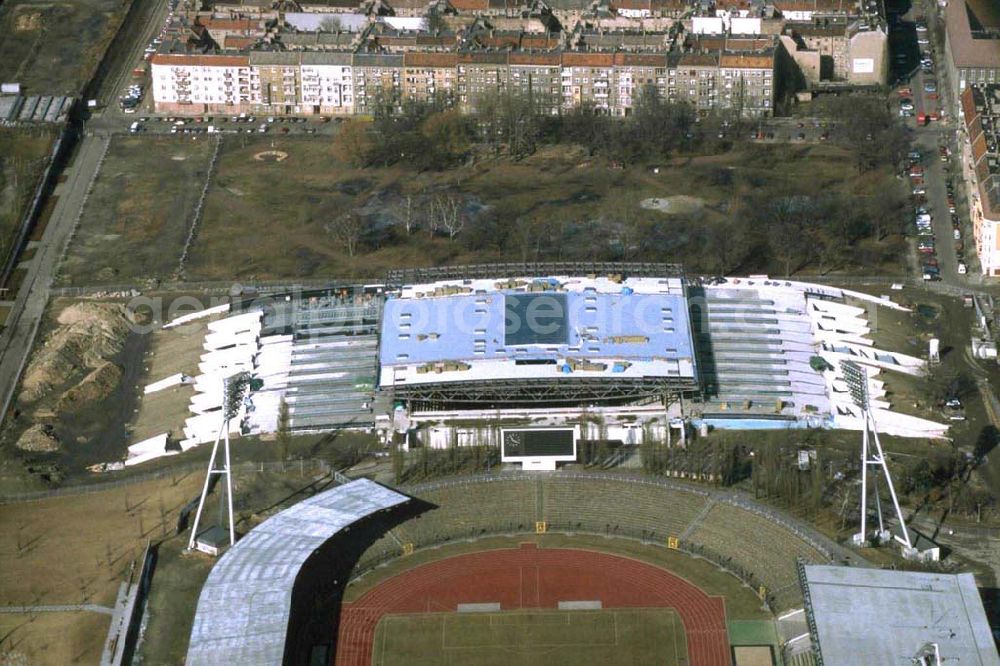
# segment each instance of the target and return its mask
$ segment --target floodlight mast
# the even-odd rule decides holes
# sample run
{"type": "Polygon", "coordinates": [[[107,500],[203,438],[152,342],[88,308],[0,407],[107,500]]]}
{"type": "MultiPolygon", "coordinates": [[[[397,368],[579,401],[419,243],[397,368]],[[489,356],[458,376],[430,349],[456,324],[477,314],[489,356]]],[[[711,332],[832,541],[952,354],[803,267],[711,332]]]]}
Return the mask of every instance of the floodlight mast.
{"type": "MultiPolygon", "coordinates": [[[[868,465],[876,465],[880,467],[886,481],[900,527],[901,536],[907,548],[913,548],[898,500],[887,463],[878,435],[877,426],[871,410],[868,379],[866,369],[852,361],[842,361],[840,365],[851,399],[862,412],[863,427],[862,446],[862,463],[860,532],[854,536],[855,544],[862,545],[867,542],[867,523],[868,465]],[[875,447],[874,456],[870,452],[871,442],[875,447]]],[[[880,538],[884,539],[888,536],[883,528],[880,502],[877,494],[878,488],[876,483],[875,492],[879,515],[880,538]]]]}
{"type": "Polygon", "coordinates": [[[200,522],[213,474],[225,476],[228,515],[228,523],[230,546],[235,545],[235,532],[232,489],[229,426],[231,420],[237,416],[249,386],[249,373],[241,372],[222,379],[223,387],[222,421],[213,446],[206,476],[188,546],[189,551],[195,547],[200,522]],[[216,469],[215,464],[221,439],[224,443],[224,466],[216,469]]]}

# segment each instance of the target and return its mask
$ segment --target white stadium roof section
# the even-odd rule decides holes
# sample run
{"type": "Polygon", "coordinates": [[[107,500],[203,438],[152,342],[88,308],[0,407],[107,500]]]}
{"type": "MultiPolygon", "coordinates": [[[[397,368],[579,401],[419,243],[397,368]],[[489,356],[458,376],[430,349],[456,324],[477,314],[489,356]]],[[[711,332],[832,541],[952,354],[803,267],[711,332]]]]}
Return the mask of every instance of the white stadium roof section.
{"type": "Polygon", "coordinates": [[[820,565],[804,565],[803,585],[811,629],[823,666],[855,666],[859,663],[902,666],[914,663],[913,658],[935,643],[943,663],[970,666],[1000,666],[1000,661],[983,606],[972,574],[950,574],[883,570],[820,565]]]}
{"type": "Polygon", "coordinates": [[[676,278],[629,278],[618,282],[605,278],[555,277],[494,280],[454,280],[404,287],[397,298],[389,298],[385,305],[380,342],[380,385],[384,388],[434,383],[504,380],[643,379],[660,377],[695,380],[696,374],[690,326],[682,282],[676,278]],[[534,336],[527,320],[537,313],[547,333],[534,336]]]}
{"type": "Polygon", "coordinates": [[[237,664],[247,666],[281,663],[285,650],[285,639],[289,624],[293,585],[302,566],[323,543],[348,526],[376,512],[394,507],[408,501],[408,497],[366,479],[361,479],[339,486],[303,501],[268,519],[252,530],[225,554],[213,568],[201,591],[192,629],[186,662],[189,666],[200,665],[237,664]]]}

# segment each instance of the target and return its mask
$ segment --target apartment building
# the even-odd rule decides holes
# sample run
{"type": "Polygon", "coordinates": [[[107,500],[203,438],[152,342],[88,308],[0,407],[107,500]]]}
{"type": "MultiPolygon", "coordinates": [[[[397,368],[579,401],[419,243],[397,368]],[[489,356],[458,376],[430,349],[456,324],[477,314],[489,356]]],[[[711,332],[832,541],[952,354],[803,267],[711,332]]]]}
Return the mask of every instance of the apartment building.
{"type": "Polygon", "coordinates": [[[353,54],[354,106],[355,114],[373,114],[379,97],[403,100],[403,86],[404,54],[353,54]]]}
{"type": "Polygon", "coordinates": [[[305,113],[327,115],[348,115],[354,113],[353,54],[341,52],[320,53],[304,52],[301,56],[300,80],[301,84],[301,102],[305,113]]]}
{"type": "Polygon", "coordinates": [[[199,113],[241,108],[260,103],[260,86],[259,77],[250,66],[250,55],[219,55],[155,54],[151,60],[152,90],[156,112],[175,113],[199,113]]]}
{"type": "Polygon", "coordinates": [[[557,52],[515,52],[509,52],[508,61],[509,74],[508,79],[511,90],[531,99],[546,113],[553,115],[558,114],[562,101],[562,67],[561,54],[557,52]]]}
{"type": "Polygon", "coordinates": [[[481,51],[459,52],[417,51],[372,54],[325,51],[254,52],[235,56],[157,54],[152,61],[154,109],[158,112],[198,114],[250,112],[271,115],[340,115],[372,113],[375,96],[386,91],[399,100],[427,101],[445,97],[453,99],[465,111],[474,111],[483,96],[507,91],[527,94],[550,114],[585,106],[601,114],[629,116],[645,88],[652,85],[665,100],[689,103],[698,110],[729,109],[748,117],[770,116],[776,99],[775,48],[762,51],[670,54],[556,51],[481,51]]]}
{"type": "Polygon", "coordinates": [[[970,187],[970,212],[977,252],[980,261],[982,273],[989,276],[1000,276],[1000,84],[982,86],[971,84],[965,87],[960,100],[966,136],[963,146],[963,156],[964,174],[970,187]]]}
{"type": "Polygon", "coordinates": [[[502,92],[507,89],[509,79],[508,52],[473,52],[458,52],[456,62],[456,91],[460,106],[467,111],[476,111],[478,102],[488,95],[502,92]]]}
{"type": "Polygon", "coordinates": [[[807,81],[814,84],[824,81],[838,81],[861,85],[884,85],[888,82],[889,62],[889,50],[888,35],[884,25],[869,19],[849,19],[844,16],[821,21],[803,22],[788,22],[784,25],[782,41],[788,51],[799,66],[807,81]]]}
{"type": "Polygon", "coordinates": [[[615,107],[616,115],[629,115],[641,98],[644,91],[653,88],[664,99],[668,98],[669,91],[668,82],[669,63],[667,54],[646,54],[618,53],[615,58],[615,84],[613,88],[615,99],[615,107]]]}
{"type": "Polygon", "coordinates": [[[428,102],[439,100],[454,100],[456,93],[456,73],[457,55],[453,53],[419,52],[406,52],[403,57],[403,92],[404,98],[411,101],[428,102]]]}

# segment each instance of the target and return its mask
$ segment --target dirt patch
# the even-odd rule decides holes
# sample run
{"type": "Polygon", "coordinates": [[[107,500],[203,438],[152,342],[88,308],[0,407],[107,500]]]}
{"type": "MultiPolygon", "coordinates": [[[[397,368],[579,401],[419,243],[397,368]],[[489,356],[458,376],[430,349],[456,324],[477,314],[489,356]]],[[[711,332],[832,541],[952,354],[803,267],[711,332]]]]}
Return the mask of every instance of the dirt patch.
{"type": "Polygon", "coordinates": [[[698,212],[704,207],[704,202],[701,198],[682,195],[660,198],[649,198],[640,202],[640,207],[649,210],[653,210],[670,215],[679,215],[690,214],[698,212]]]}
{"type": "Polygon", "coordinates": [[[48,453],[58,451],[60,448],[59,440],[54,435],[50,426],[41,424],[36,424],[27,429],[16,442],[17,448],[24,451],[48,453]]]}
{"type": "MultiPolygon", "coordinates": [[[[35,403],[58,387],[74,381],[84,369],[97,369],[106,365],[108,359],[122,351],[132,320],[122,305],[84,302],[71,305],[61,311],[57,318],[57,326],[44,341],[40,349],[36,351],[25,373],[20,398],[23,403],[35,403]]],[[[89,382],[93,385],[98,378],[105,380],[110,379],[112,370],[104,369],[97,378],[91,373],[80,383],[89,382]]],[[[94,388],[80,387],[79,397],[92,393],[94,388]]]]}
{"type": "Polygon", "coordinates": [[[257,161],[274,162],[282,162],[290,156],[287,152],[276,150],[270,150],[257,153],[252,157],[257,161]]]}
{"type": "Polygon", "coordinates": [[[32,12],[30,13],[22,13],[16,17],[14,27],[15,32],[26,32],[38,30],[41,26],[41,19],[42,17],[40,12],[32,12]]]}
{"type": "Polygon", "coordinates": [[[92,403],[107,398],[115,390],[122,378],[122,369],[108,360],[99,365],[86,376],[80,382],[63,393],[56,405],[56,412],[67,412],[76,411],[86,407],[92,403]]]}

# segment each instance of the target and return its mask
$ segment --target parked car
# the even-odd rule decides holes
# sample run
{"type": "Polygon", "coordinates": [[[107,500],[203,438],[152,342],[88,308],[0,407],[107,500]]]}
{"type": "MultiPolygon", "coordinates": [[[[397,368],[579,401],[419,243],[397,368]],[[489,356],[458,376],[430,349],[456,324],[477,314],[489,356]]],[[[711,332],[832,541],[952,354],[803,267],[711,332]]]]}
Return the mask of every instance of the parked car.
{"type": "Polygon", "coordinates": [[[967,266],[964,262],[960,261],[957,265],[957,273],[963,275],[967,273],[967,266]]]}
{"type": "Polygon", "coordinates": [[[925,92],[930,93],[937,92],[936,82],[932,81],[929,81],[924,84],[923,88],[925,92]]]}

